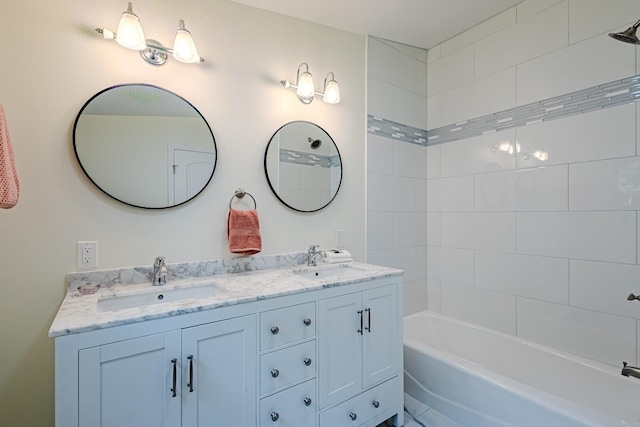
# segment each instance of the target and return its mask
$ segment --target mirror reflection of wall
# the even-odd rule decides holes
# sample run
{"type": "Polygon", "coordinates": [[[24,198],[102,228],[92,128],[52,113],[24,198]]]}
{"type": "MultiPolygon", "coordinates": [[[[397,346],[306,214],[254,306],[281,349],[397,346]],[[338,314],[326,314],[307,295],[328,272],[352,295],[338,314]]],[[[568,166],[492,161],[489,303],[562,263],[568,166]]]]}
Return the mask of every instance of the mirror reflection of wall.
{"type": "Polygon", "coordinates": [[[87,102],[79,114],[74,129],[74,146],[78,160],[88,177],[105,193],[126,204],[147,208],[164,208],[179,205],[197,196],[211,180],[216,163],[216,149],[215,140],[208,124],[204,118],[190,103],[178,96],[160,88],[148,85],[123,85],[107,89],[99,93],[87,102]]]}
{"type": "Polygon", "coordinates": [[[295,210],[306,212],[311,212],[319,210],[327,206],[335,197],[340,187],[342,176],[342,167],[340,155],[335,143],[326,131],[312,123],[299,121],[286,124],[274,134],[269,143],[265,155],[265,169],[268,181],[275,195],[286,205],[295,210]]]}

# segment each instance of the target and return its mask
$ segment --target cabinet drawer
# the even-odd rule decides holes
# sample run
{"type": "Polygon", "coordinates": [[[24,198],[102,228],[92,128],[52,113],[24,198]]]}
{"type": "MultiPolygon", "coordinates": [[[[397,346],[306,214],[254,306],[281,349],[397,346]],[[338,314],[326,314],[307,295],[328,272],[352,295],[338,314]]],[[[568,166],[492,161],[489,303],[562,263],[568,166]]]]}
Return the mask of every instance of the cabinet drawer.
{"type": "Polygon", "coordinates": [[[315,417],[312,417],[298,422],[292,425],[292,427],[316,427],[316,421],[315,417]]]}
{"type": "Polygon", "coordinates": [[[316,410],[315,379],[313,379],[263,399],[260,402],[260,426],[286,427],[302,425],[307,425],[309,418],[313,419],[316,410]]]}
{"type": "Polygon", "coordinates": [[[320,415],[320,426],[358,426],[387,410],[398,403],[398,391],[397,376],[390,380],[375,387],[321,414],[320,415]]]}
{"type": "Polygon", "coordinates": [[[261,313],[260,318],[260,334],[261,350],[269,349],[302,339],[315,336],[315,302],[312,302],[261,313]]]}
{"type": "Polygon", "coordinates": [[[261,356],[260,363],[260,390],[261,394],[280,388],[297,381],[314,375],[316,372],[316,341],[312,340],[301,344],[296,345],[261,356]]]}

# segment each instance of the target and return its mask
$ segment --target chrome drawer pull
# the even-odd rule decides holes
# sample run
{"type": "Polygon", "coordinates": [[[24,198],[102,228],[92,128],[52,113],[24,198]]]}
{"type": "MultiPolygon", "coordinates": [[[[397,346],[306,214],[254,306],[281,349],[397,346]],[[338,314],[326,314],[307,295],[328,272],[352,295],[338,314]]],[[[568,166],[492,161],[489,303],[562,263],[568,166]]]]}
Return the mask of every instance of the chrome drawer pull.
{"type": "Polygon", "coordinates": [[[271,375],[273,378],[277,378],[279,375],[279,370],[277,369],[272,369],[271,371],[271,375]]]}
{"type": "Polygon", "coordinates": [[[357,414],[353,412],[352,411],[349,415],[349,416],[351,419],[351,420],[355,421],[357,418],[357,414]]]}
{"type": "Polygon", "coordinates": [[[310,326],[312,322],[310,318],[305,318],[303,321],[304,325],[306,326],[310,326]]]}
{"type": "Polygon", "coordinates": [[[380,404],[379,401],[375,400],[372,403],[372,404],[376,409],[379,408],[380,404]]]}
{"type": "Polygon", "coordinates": [[[305,397],[304,400],[305,406],[310,406],[312,402],[312,401],[309,397],[305,397]]]}
{"type": "Polygon", "coordinates": [[[276,422],[279,418],[279,414],[277,412],[273,412],[269,415],[271,415],[271,418],[273,422],[276,422]]]}
{"type": "Polygon", "coordinates": [[[312,360],[311,359],[307,357],[306,359],[305,357],[303,361],[306,366],[310,366],[312,362],[312,360]]]}
{"type": "Polygon", "coordinates": [[[271,332],[273,335],[277,335],[279,332],[279,327],[275,326],[271,327],[271,332]]]}

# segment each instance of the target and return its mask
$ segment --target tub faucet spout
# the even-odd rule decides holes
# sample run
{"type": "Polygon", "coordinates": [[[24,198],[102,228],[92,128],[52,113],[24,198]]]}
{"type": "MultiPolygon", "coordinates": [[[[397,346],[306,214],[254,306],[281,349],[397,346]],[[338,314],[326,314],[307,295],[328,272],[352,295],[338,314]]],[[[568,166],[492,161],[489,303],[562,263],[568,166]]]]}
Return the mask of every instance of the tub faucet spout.
{"type": "Polygon", "coordinates": [[[626,377],[632,376],[638,378],[640,378],[640,368],[631,366],[627,366],[627,362],[623,362],[623,367],[621,373],[624,376],[628,376],[626,377]]]}

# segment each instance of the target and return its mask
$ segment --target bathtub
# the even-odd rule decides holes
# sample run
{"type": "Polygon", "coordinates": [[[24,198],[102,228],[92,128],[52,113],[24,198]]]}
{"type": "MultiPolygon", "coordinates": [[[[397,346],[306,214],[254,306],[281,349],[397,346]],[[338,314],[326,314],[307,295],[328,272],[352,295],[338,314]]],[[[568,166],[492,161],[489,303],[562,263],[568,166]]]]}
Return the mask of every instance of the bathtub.
{"type": "Polygon", "coordinates": [[[404,348],[405,392],[414,398],[439,412],[464,427],[513,427],[640,426],[640,379],[621,376],[619,369],[555,350],[512,336],[461,321],[430,311],[423,311],[404,318],[404,348]]]}

